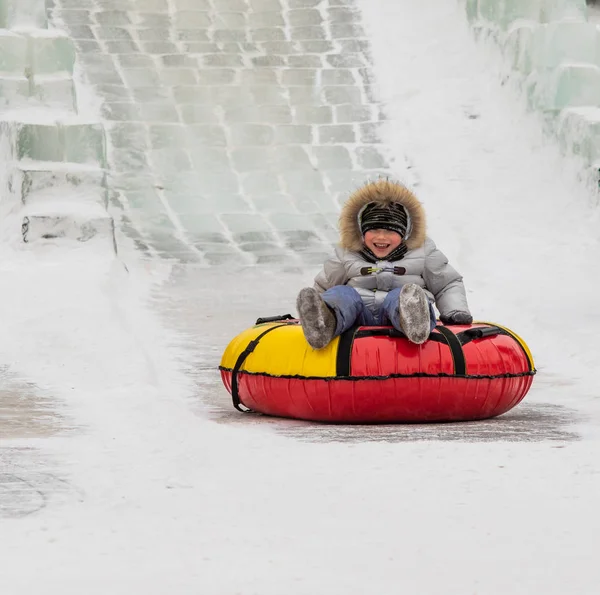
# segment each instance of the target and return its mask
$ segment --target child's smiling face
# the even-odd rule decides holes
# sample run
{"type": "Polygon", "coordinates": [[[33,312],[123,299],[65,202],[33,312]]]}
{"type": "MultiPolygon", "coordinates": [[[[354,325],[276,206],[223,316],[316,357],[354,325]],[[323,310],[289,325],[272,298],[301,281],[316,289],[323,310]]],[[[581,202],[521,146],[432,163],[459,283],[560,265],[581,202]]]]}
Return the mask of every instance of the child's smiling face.
{"type": "Polygon", "coordinates": [[[365,244],[377,258],[383,259],[394,250],[399,247],[402,241],[402,237],[397,232],[385,229],[373,229],[367,231],[364,235],[364,242],[365,244]]]}

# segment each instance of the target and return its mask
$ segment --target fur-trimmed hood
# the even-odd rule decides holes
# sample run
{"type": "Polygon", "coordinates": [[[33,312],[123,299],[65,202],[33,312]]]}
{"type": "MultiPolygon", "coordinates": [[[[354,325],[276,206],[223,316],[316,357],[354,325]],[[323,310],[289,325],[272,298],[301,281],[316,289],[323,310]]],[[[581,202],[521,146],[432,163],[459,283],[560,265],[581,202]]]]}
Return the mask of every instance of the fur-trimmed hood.
{"type": "Polygon", "coordinates": [[[383,179],[367,183],[352,194],[343,206],[339,218],[340,240],[340,246],[345,249],[359,253],[364,247],[363,238],[359,224],[359,213],[364,206],[371,202],[387,205],[394,202],[402,204],[405,208],[410,218],[410,230],[407,236],[403,240],[408,250],[412,250],[420,247],[424,244],[426,237],[426,222],[425,213],[421,203],[413,193],[401,183],[383,179]]]}

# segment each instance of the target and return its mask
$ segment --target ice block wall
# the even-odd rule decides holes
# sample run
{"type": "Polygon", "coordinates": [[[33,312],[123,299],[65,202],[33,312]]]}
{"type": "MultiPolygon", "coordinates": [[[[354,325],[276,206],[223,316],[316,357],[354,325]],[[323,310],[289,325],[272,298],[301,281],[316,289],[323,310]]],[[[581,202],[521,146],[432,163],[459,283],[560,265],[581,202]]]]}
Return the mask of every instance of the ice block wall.
{"type": "Polygon", "coordinates": [[[73,76],[76,57],[75,46],[68,34],[58,29],[49,27],[44,0],[0,0],[0,145],[2,149],[0,214],[2,218],[3,239],[17,243],[47,242],[68,239],[81,242],[92,240],[100,241],[110,250],[114,250],[113,222],[107,211],[107,190],[105,168],[105,136],[102,124],[87,114],[78,97],[73,76]]]}
{"type": "Polygon", "coordinates": [[[529,106],[543,115],[548,130],[557,136],[563,151],[576,155],[582,159],[586,172],[597,182],[600,165],[600,32],[596,24],[589,19],[589,8],[585,0],[465,0],[468,19],[477,34],[492,39],[501,47],[514,76],[527,98],[529,106]]]}
{"type": "Polygon", "coordinates": [[[128,239],[150,256],[209,266],[282,264],[315,266],[323,262],[337,238],[336,226],[339,208],[350,192],[368,179],[405,173],[405,163],[394,163],[385,138],[386,118],[371,65],[370,42],[362,26],[362,14],[352,0],[52,0],[51,19],[66,29],[75,44],[85,76],[102,102],[101,117],[106,129],[111,213],[116,221],[118,243],[128,239]]]}

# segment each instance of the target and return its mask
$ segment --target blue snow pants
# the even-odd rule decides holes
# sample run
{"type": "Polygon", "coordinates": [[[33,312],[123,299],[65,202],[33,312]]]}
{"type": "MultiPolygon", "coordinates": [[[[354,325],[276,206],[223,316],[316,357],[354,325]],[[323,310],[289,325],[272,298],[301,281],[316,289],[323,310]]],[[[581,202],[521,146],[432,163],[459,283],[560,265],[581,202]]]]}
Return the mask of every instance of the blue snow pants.
{"type": "MultiPolygon", "coordinates": [[[[373,326],[384,325],[391,325],[398,330],[402,331],[400,324],[399,311],[399,299],[401,288],[396,288],[388,292],[377,315],[373,314],[365,305],[355,288],[345,285],[341,285],[330,288],[321,294],[321,298],[335,313],[337,324],[334,336],[338,336],[355,325],[373,326]]],[[[436,325],[436,318],[433,306],[429,301],[431,331],[436,325]]]]}

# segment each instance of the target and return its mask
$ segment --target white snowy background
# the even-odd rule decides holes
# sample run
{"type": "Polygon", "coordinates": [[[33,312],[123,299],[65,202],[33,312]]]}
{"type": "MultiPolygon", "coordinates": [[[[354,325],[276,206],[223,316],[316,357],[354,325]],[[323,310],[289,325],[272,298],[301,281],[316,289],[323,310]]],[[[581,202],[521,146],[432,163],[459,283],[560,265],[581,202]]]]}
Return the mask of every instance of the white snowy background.
{"type": "Polygon", "coordinates": [[[460,6],[453,2],[360,0],[375,55],[375,70],[389,114],[388,139],[429,213],[430,234],[464,276],[475,318],[503,323],[527,339],[540,370],[525,401],[505,421],[439,426],[343,428],[245,417],[230,410],[216,367],[227,341],[259,316],[292,311],[297,290],[310,282],[318,269],[255,268],[238,272],[201,269],[172,271],[164,261],[145,261],[123,246],[119,260],[85,249],[38,251],[2,246],[0,360],[6,381],[27,382],[48,401],[63,430],[50,438],[17,436],[2,442],[3,451],[13,453],[1,472],[16,477],[14,494],[3,494],[2,504],[18,511],[0,521],[0,591],[3,595],[46,594],[241,595],[405,593],[416,594],[594,594],[599,584],[600,402],[597,395],[599,218],[596,194],[577,180],[577,164],[561,156],[510,85],[501,85],[497,55],[474,42],[460,6]]]}

